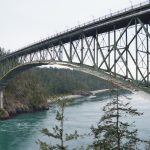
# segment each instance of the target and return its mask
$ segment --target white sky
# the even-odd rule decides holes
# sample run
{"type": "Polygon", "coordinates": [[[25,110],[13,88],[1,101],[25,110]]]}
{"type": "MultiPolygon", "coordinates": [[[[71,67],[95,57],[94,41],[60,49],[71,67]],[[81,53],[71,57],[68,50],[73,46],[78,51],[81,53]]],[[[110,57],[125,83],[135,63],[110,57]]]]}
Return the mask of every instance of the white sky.
{"type": "Polygon", "coordinates": [[[101,17],[110,13],[109,11],[114,12],[131,6],[131,2],[134,5],[138,3],[144,2],[147,0],[0,0],[0,47],[4,47],[6,49],[15,50],[29,44],[51,35],[57,32],[59,32],[75,26],[81,23],[91,20],[95,18],[101,17]]]}

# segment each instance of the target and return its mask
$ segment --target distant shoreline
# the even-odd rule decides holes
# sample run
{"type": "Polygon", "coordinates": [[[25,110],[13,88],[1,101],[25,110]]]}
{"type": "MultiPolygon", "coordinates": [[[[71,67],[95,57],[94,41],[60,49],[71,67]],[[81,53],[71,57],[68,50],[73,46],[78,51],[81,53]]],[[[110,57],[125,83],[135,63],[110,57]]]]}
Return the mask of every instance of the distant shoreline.
{"type": "MultiPolygon", "coordinates": [[[[70,94],[72,95],[60,96],[54,98],[50,98],[48,101],[48,103],[50,103],[54,102],[59,99],[65,99],[69,100],[70,99],[74,99],[83,97],[87,97],[85,96],[87,95],[76,95],[70,94]]],[[[86,96],[89,96],[93,95],[93,96],[98,93],[107,92],[105,91],[110,91],[110,89],[102,89],[98,90],[91,91],[87,92],[92,94],[88,95],[86,96]]]]}

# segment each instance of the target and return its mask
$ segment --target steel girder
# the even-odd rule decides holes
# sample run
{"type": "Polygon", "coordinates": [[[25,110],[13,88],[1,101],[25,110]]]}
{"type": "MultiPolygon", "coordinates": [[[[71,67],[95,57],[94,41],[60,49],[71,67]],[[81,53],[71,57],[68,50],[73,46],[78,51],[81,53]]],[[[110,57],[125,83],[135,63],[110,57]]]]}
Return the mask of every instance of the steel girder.
{"type": "Polygon", "coordinates": [[[43,48],[29,53],[28,51],[21,56],[15,56],[8,58],[0,64],[0,79],[4,78],[7,73],[11,70],[17,66],[19,66],[31,63],[37,62],[41,63],[42,62],[57,61],[61,62],[77,63],[81,65],[84,64],[91,66],[97,70],[103,70],[115,76],[120,76],[124,78],[124,79],[136,81],[138,83],[142,83],[149,86],[150,67],[149,69],[150,63],[149,59],[150,55],[150,39],[149,24],[143,23],[141,19],[137,17],[132,17],[124,28],[116,29],[115,24],[112,24],[113,30],[103,33],[99,33],[99,28],[95,29],[91,37],[82,31],[75,41],[72,36],[67,44],[60,40],[57,46],[52,42],[50,42],[46,49],[44,46],[43,48]]]}

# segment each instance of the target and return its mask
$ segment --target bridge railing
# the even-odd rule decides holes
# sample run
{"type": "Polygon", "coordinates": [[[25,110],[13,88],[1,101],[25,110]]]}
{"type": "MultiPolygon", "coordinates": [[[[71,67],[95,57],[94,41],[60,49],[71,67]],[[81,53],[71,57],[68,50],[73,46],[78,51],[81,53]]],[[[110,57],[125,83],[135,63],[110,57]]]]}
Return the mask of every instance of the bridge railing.
{"type": "Polygon", "coordinates": [[[134,5],[131,5],[130,7],[117,11],[113,13],[111,13],[102,17],[100,17],[96,19],[94,19],[91,21],[86,22],[79,25],[63,31],[52,35],[53,36],[49,36],[45,38],[35,42],[31,44],[27,45],[22,48],[17,50],[18,51],[22,49],[26,48],[39,43],[42,42],[46,41],[46,40],[54,38],[58,36],[60,36],[66,33],[71,32],[78,29],[94,23],[99,22],[107,18],[110,18],[123,13],[127,12],[142,6],[150,4],[150,0],[146,1],[145,2],[134,5]]]}

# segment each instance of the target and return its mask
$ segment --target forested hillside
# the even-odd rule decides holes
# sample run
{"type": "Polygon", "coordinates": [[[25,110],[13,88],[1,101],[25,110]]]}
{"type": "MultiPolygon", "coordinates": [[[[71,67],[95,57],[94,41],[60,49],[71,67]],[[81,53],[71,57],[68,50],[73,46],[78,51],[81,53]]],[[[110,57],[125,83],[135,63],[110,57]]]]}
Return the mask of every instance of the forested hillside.
{"type": "Polygon", "coordinates": [[[38,76],[31,70],[30,70],[19,75],[12,80],[5,89],[4,94],[4,106],[5,110],[1,111],[0,117],[3,118],[9,118],[9,117],[19,113],[27,112],[31,112],[39,110],[44,110],[48,108],[47,99],[48,95],[47,97],[45,90],[42,86],[42,84],[38,78],[38,76]]]}
{"type": "Polygon", "coordinates": [[[42,83],[43,86],[46,90],[49,95],[62,94],[72,93],[72,94],[76,93],[76,91],[84,90],[87,91],[101,89],[110,88],[110,83],[107,82],[107,81],[100,79],[97,77],[81,72],[73,70],[68,69],[64,69],[50,68],[52,69],[44,68],[39,68],[32,70],[34,71],[37,76],[38,74],[39,79],[42,83]]]}
{"type": "Polygon", "coordinates": [[[8,118],[13,115],[16,114],[24,112],[28,112],[40,110],[44,110],[48,108],[47,99],[51,96],[62,94],[75,94],[79,92],[80,91],[85,91],[101,89],[109,88],[111,86],[108,82],[93,76],[80,72],[72,70],[67,69],[49,68],[34,68],[30,70],[18,75],[11,81],[9,83],[4,92],[4,107],[5,109],[0,111],[0,114],[1,118],[8,118]]]}

